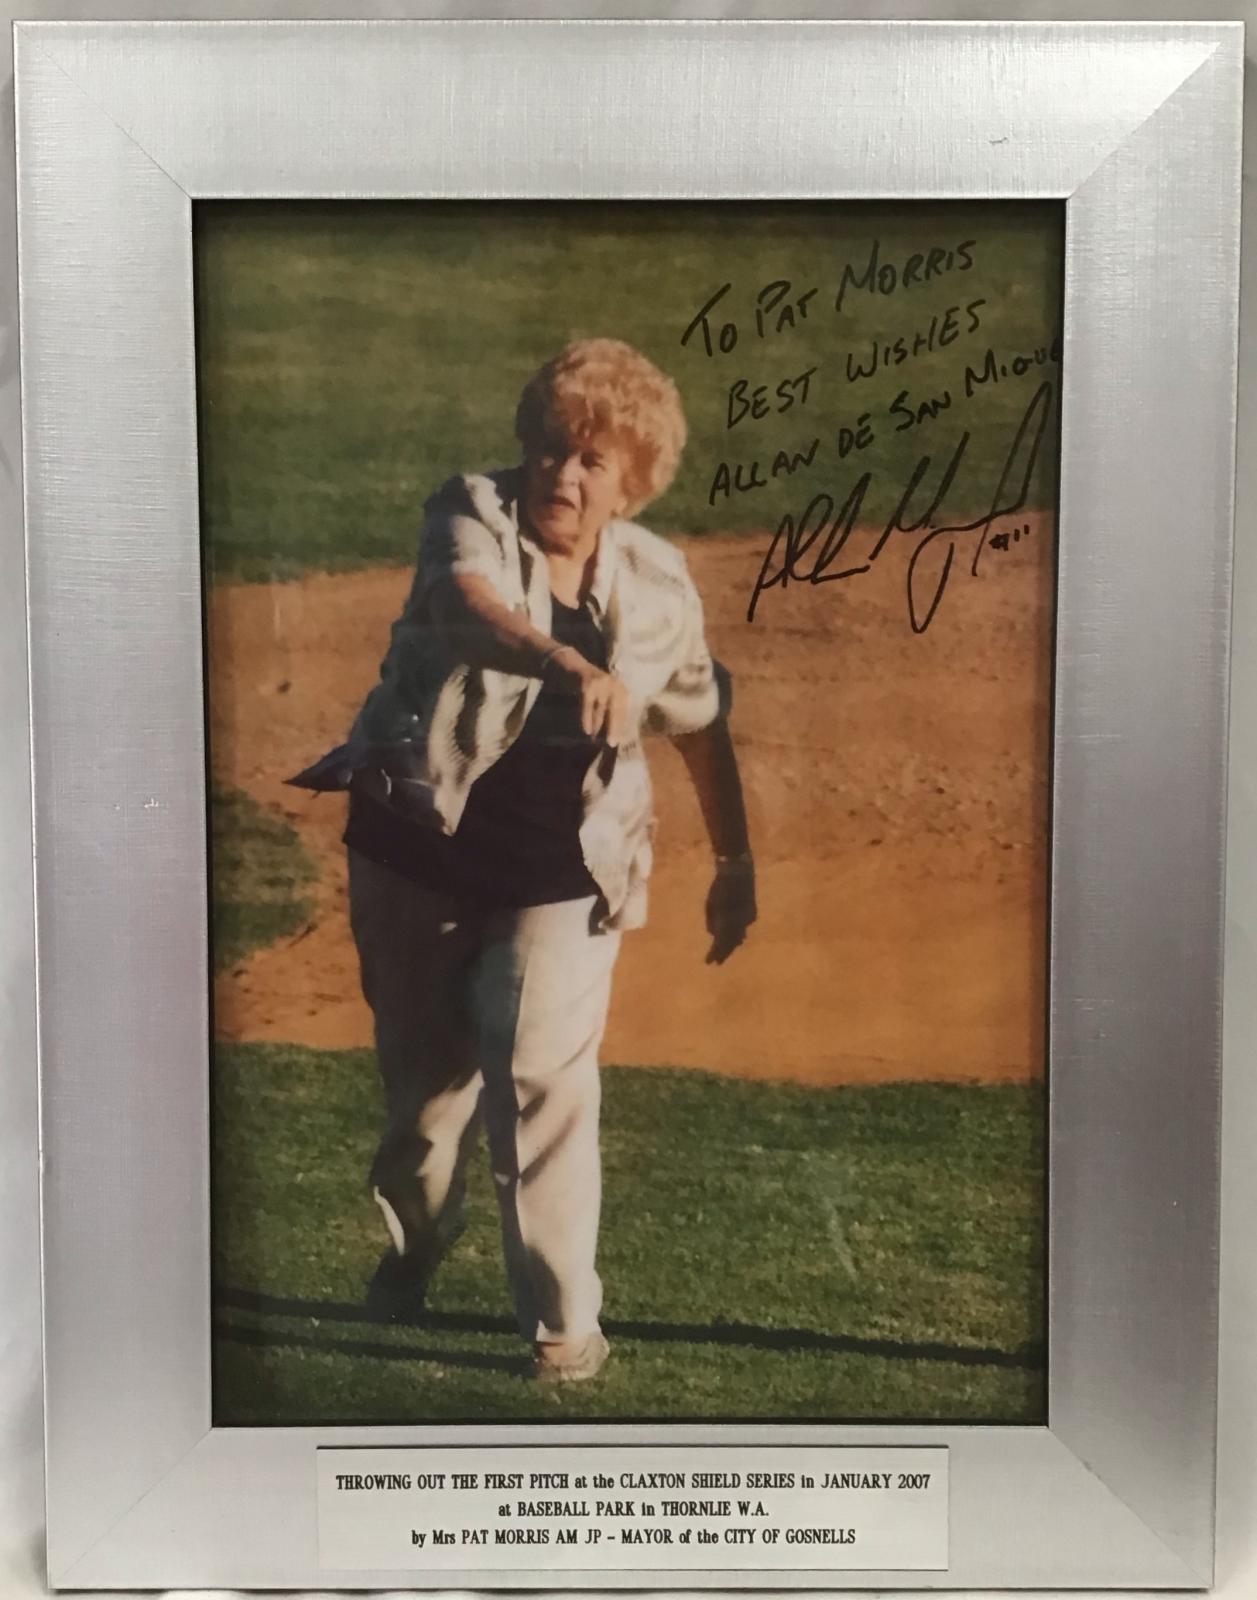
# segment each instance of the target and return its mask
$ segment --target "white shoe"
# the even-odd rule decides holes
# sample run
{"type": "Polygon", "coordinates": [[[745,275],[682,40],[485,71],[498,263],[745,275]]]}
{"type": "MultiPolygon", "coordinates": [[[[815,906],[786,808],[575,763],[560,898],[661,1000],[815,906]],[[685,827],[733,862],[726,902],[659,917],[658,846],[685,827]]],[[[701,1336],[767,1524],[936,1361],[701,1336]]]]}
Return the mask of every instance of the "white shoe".
{"type": "Polygon", "coordinates": [[[537,1346],[533,1376],[536,1381],[543,1383],[579,1382],[591,1379],[599,1373],[609,1356],[610,1345],[601,1332],[595,1332],[581,1341],[541,1344],[537,1346]]]}

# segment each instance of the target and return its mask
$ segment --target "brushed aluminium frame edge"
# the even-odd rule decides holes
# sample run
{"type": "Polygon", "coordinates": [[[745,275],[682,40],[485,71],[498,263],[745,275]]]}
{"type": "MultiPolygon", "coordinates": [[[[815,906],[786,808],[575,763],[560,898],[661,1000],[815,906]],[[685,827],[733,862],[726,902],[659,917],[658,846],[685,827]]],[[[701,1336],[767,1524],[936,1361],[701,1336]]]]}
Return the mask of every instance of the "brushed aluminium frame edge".
{"type": "MultiPolygon", "coordinates": [[[[16,31],[19,55],[19,127],[27,126],[22,162],[26,167],[26,182],[23,186],[22,221],[24,238],[32,223],[31,207],[33,203],[28,190],[32,144],[42,145],[42,152],[56,165],[56,138],[62,139],[63,161],[73,150],[72,136],[67,123],[53,130],[55,96],[46,96],[37,111],[23,102],[23,81],[31,82],[37,70],[32,52],[36,46],[49,62],[54,64],[67,82],[83,91],[81,79],[91,79],[91,108],[99,121],[98,134],[108,141],[112,138],[116,161],[121,162],[131,158],[122,154],[124,146],[117,141],[119,135],[138,151],[144,154],[145,148],[126,119],[134,108],[134,101],[117,100],[116,92],[128,75],[125,71],[120,78],[116,61],[112,64],[113,78],[93,77],[93,62],[81,54],[84,41],[91,41],[96,63],[100,62],[100,48],[105,41],[104,29],[123,29],[127,29],[127,47],[131,49],[154,29],[183,29],[185,38],[194,31],[199,37],[195,42],[198,49],[219,48],[211,42],[216,33],[222,41],[226,29],[238,34],[240,28],[255,30],[275,26],[283,26],[287,46],[302,37],[302,25],[241,24],[216,24],[208,25],[169,23],[117,25],[56,23],[52,24],[17,24],[16,31]],[[65,50],[71,50],[70,62],[74,72],[67,71],[65,50]],[[115,113],[112,117],[105,107],[111,108],[115,113]]],[[[1192,25],[1182,28],[1171,25],[1161,27],[1136,25],[1112,28],[1099,24],[1060,24],[1047,26],[1052,39],[1061,41],[1062,48],[1069,48],[1071,36],[1076,42],[1086,38],[1093,42],[1102,34],[1111,35],[1122,34],[1132,49],[1142,43],[1150,54],[1161,44],[1176,40],[1204,46],[1204,51],[1215,64],[1212,91],[1202,101],[1203,110],[1229,107],[1233,110],[1228,129],[1238,115],[1238,72],[1241,55],[1242,30],[1239,25],[1192,25]]],[[[1229,536],[1230,500],[1227,492],[1214,504],[1213,559],[1205,584],[1212,597],[1212,606],[1207,608],[1203,639],[1208,662],[1204,680],[1206,707],[1216,712],[1219,671],[1225,677],[1225,624],[1218,621],[1225,611],[1227,550],[1226,541],[1229,536]],[[1220,667],[1217,654],[1220,642],[1223,654],[1220,667]],[[1219,641],[1218,627],[1222,630],[1219,641]]],[[[215,1472],[222,1473],[225,1469],[219,1459],[224,1451],[233,1448],[232,1434],[242,1446],[253,1430],[214,1430],[206,1436],[201,1430],[201,1422],[208,1422],[208,1396],[201,1392],[197,1401],[186,1413],[185,1423],[180,1434],[180,1445],[177,1455],[183,1466],[174,1468],[170,1439],[161,1453],[167,1463],[166,1480],[155,1479],[147,1492],[151,1504],[156,1504],[159,1498],[154,1494],[161,1481],[172,1481],[192,1471],[203,1458],[213,1458],[215,1472]]],[[[1153,1544],[1162,1550],[1162,1556],[1152,1561],[1148,1549],[1144,1549],[1141,1559],[1141,1569],[1145,1576],[1117,1581],[1138,1582],[1155,1582],[1171,1586],[1188,1586],[1208,1581],[1208,1536],[1202,1530],[1200,1518],[1198,1514],[1191,1528],[1168,1528],[1166,1535],[1184,1553],[1182,1562],[1155,1539],[1153,1544]],[[1150,1563],[1158,1568],[1159,1576],[1150,1575],[1150,1563]]],[[[918,49],[943,47],[948,38],[957,39],[966,30],[973,32],[977,27],[986,31],[986,37],[999,40],[1005,35],[1010,45],[1019,38],[1029,42],[1031,29],[1042,35],[1045,30],[1041,24],[928,25],[880,23],[876,24],[829,24],[821,26],[860,31],[861,47],[871,52],[889,45],[897,35],[901,40],[905,29],[915,32],[918,43],[912,47],[918,49]]],[[[81,796],[76,797],[72,785],[67,786],[67,758],[64,752],[59,756],[41,754],[38,745],[34,759],[39,820],[37,824],[45,840],[55,839],[73,825],[77,804],[81,804],[81,796]]],[[[48,626],[50,611],[48,607],[40,613],[40,593],[32,592],[32,703],[34,707],[36,739],[54,734],[57,719],[66,709],[59,701],[59,690],[47,695],[41,688],[55,681],[51,675],[55,665],[49,645],[49,637],[42,630],[48,626]]],[[[96,1571],[82,1555],[83,1538],[70,1538],[63,1549],[58,1545],[56,1561],[52,1561],[53,1543],[50,1535],[50,1564],[54,1566],[56,1580],[60,1583],[72,1582],[79,1587],[118,1581],[118,1574],[125,1571],[125,1540],[111,1533],[97,1536],[102,1540],[96,1571]],[[75,1546],[79,1547],[80,1555],[69,1554],[75,1546]]],[[[31,439],[32,414],[47,397],[40,394],[42,380],[38,373],[38,361],[28,384],[28,361],[23,362],[23,408],[27,435],[28,531],[28,539],[35,528],[41,540],[48,524],[38,496],[50,486],[47,457],[39,457],[41,442],[31,439]]],[[[186,771],[164,773],[160,794],[148,795],[140,792],[157,786],[142,781],[144,774],[127,773],[124,764],[115,775],[121,782],[130,806],[143,808],[147,799],[157,799],[159,813],[164,806],[174,835],[179,831],[180,817],[184,823],[192,813],[189,809],[192,798],[186,791],[186,771]]],[[[44,994],[51,995],[59,979],[58,966],[70,953],[58,941],[56,924],[59,914],[64,921],[64,904],[55,875],[56,867],[54,862],[51,879],[42,873],[38,901],[52,919],[52,926],[41,925],[41,947],[45,955],[41,977],[41,1016],[44,1012],[44,994]]],[[[73,1278],[75,1263],[59,1258],[62,1251],[69,1249],[67,1224],[71,1211],[77,1215],[79,1208],[70,1203],[73,1182],[61,1197],[64,1203],[60,1212],[54,1207],[52,1254],[46,1276],[73,1278]]],[[[69,1371],[61,1357],[55,1355],[49,1370],[50,1384],[49,1438],[51,1448],[73,1428],[58,1419],[56,1412],[57,1392],[69,1371]]],[[[1196,1233],[1208,1233],[1211,1217],[1216,1218],[1216,1077],[1212,1112],[1205,1108],[1204,1131],[1212,1127],[1214,1142],[1212,1185],[1206,1194],[1203,1207],[1197,1209],[1196,1233]]],[[[1207,865],[1203,876],[1197,873],[1197,883],[1204,886],[1204,899],[1211,902],[1215,917],[1221,912],[1220,878],[1216,883],[1208,864],[1216,861],[1216,830],[1211,833],[1208,848],[1191,857],[1197,868],[1203,862],[1207,865]]],[[[976,1443],[976,1436],[986,1433],[1001,1434],[1007,1439],[1011,1430],[960,1429],[956,1430],[926,1430],[926,1437],[933,1440],[946,1433],[956,1450],[968,1452],[976,1443]]],[[[1197,1371],[1193,1402],[1198,1423],[1202,1404],[1208,1413],[1204,1435],[1212,1439],[1212,1410],[1207,1395],[1202,1399],[1201,1389],[1211,1393],[1209,1374],[1213,1370],[1211,1358],[1206,1364],[1208,1371],[1197,1371]]],[[[57,1106],[56,1088],[57,1074],[55,1070],[46,1082],[45,1116],[47,1130],[54,1135],[52,1142],[55,1146],[59,1119],[70,1114],[57,1106]]],[[[64,553],[43,568],[43,577],[51,586],[44,591],[45,597],[57,596],[60,604],[64,599],[64,591],[56,585],[69,583],[69,568],[63,568],[59,574],[53,570],[57,560],[66,561],[64,553]]],[[[181,863],[180,869],[194,901],[199,895],[203,904],[204,884],[186,876],[186,862],[178,838],[169,838],[166,843],[172,861],[181,863]]],[[[181,615],[186,615],[193,598],[187,588],[188,565],[186,553],[182,564],[174,557],[177,568],[176,603],[181,615]]],[[[204,971],[204,928],[202,923],[200,935],[200,950],[189,950],[186,939],[182,945],[175,938],[184,979],[198,956],[202,975],[204,971]]],[[[152,71],[152,62],[146,60],[141,53],[129,75],[130,89],[143,100],[146,93],[145,70],[152,71]]],[[[1208,728],[1206,742],[1212,752],[1207,770],[1210,784],[1217,778],[1220,749],[1217,744],[1218,733],[1216,715],[1208,728]]],[[[1061,1238],[1058,1232],[1053,1253],[1053,1290],[1057,1290],[1057,1270],[1068,1268],[1070,1259],[1069,1240],[1061,1238]]],[[[22,275],[24,301],[37,305],[47,284],[31,283],[27,267],[27,255],[24,247],[22,275]]],[[[1168,98],[1158,101],[1158,109],[1149,111],[1149,119],[1179,94],[1183,84],[1200,72],[1208,76],[1205,66],[1198,62],[1171,90],[1168,98]]],[[[1212,336],[1216,342],[1214,348],[1226,354],[1228,336],[1227,316],[1223,313],[1212,327],[1212,336]]],[[[179,173],[180,181],[172,185],[188,196],[197,193],[195,179],[187,175],[177,162],[170,161],[168,170],[179,173]]],[[[1229,280],[1211,284],[1215,304],[1224,307],[1231,303],[1229,280]]],[[[650,1586],[674,1578],[679,1584],[694,1585],[694,1574],[648,1574],[650,1586]]],[[[174,1193],[182,1193],[184,1204],[190,1206],[188,1214],[201,1219],[197,1226],[203,1226],[203,1198],[199,1212],[195,1199],[189,1200],[185,1187],[181,1192],[179,1183],[172,1180],[174,1193]]],[[[333,1433],[339,1438],[358,1437],[354,1430],[296,1430],[297,1433],[308,1432],[330,1442],[333,1433]]],[[[968,1576],[948,1576],[947,1583],[990,1583],[992,1579],[976,1571],[968,1576]]],[[[1053,1394],[1054,1413],[1056,1407],[1069,1405],[1068,1385],[1056,1385],[1053,1394]]],[[[1212,1319],[1206,1314],[1204,1318],[1196,1317],[1197,1331],[1203,1333],[1206,1346],[1211,1343],[1212,1319]]],[[[191,1349],[199,1349],[198,1336],[185,1320],[181,1335],[191,1349]]],[[[713,32],[706,36],[714,39],[717,34],[748,24],[702,24],[713,32]]],[[[1069,482],[1067,477],[1062,496],[1062,541],[1066,536],[1064,529],[1068,511],[1069,482]]],[[[1201,1497],[1199,1483],[1200,1464],[1198,1459],[1193,1467],[1193,1496],[1198,1508],[1201,1497]]],[[[835,1429],[825,1431],[825,1437],[852,1438],[865,1430],[835,1429]]],[[[370,24],[383,45],[385,32],[401,27],[421,25],[370,24]]],[[[148,847],[152,837],[150,821],[140,817],[139,835],[148,847]]],[[[1120,1463],[1116,1467],[1111,1464],[1105,1469],[1104,1482],[1111,1483],[1121,1477],[1122,1467],[1120,1463]]],[[[1193,1014],[1199,1016],[1201,979],[1197,970],[1193,995],[1193,1014]]],[[[1120,152],[1124,139],[1106,153],[1095,171],[1099,171],[1120,152]]],[[[1212,1452],[1210,1448],[1205,1470],[1208,1481],[1205,1499],[1211,1499],[1212,1481],[1212,1452]]],[[[123,1511],[120,1535],[135,1518],[132,1513],[142,1508],[138,1502],[132,1509],[123,1511]]],[[[1057,919],[1054,932],[1059,939],[1061,931],[1059,891],[1060,885],[1057,879],[1058,894],[1054,899],[1054,910],[1057,919]]],[[[447,22],[439,25],[451,37],[450,30],[471,29],[478,25],[447,22]]],[[[557,24],[568,39],[583,25],[577,23],[557,24]]],[[[326,1583],[328,1575],[308,1574],[295,1582],[326,1583]]],[[[1201,1430],[1198,1425],[1193,1435],[1193,1447],[1198,1457],[1203,1447],[1201,1430]]],[[[781,31],[795,28],[790,24],[763,24],[758,26],[776,30],[778,39],[783,36],[781,31]]],[[[830,1587],[841,1586],[842,1575],[827,1574],[823,1581],[830,1587]]],[[[180,648],[180,641],[176,638],[162,640],[162,649],[168,651],[180,648]]],[[[156,183],[156,169],[150,160],[143,182],[156,183]]],[[[130,811],[131,848],[134,853],[137,817],[130,811]]],[[[178,425],[186,429],[187,395],[185,391],[178,425]]],[[[180,728],[179,739],[186,739],[186,708],[182,725],[177,714],[173,726],[180,728]]],[[[1198,1121],[1195,1130],[1198,1149],[1201,1130],[1199,1116],[1203,1101],[1197,1099],[1195,1103],[1198,1121]]],[[[50,1501],[55,1512],[60,1492],[56,1491],[50,1474],[50,1501]]],[[[169,313],[176,325],[182,322],[180,307],[172,305],[169,313]]],[[[1068,389],[1074,369],[1071,359],[1067,359],[1065,383],[1068,389]]],[[[141,571],[145,563],[133,550],[129,557],[132,572],[138,560],[141,571]]],[[[1058,1160],[1053,1156],[1053,1191],[1057,1190],[1058,1160]]],[[[185,1105],[178,1109],[186,1130],[189,1108],[185,1105]]],[[[169,362],[172,352],[168,348],[157,352],[159,359],[169,362]]],[[[872,1581],[871,1574],[851,1575],[861,1584],[872,1581]]],[[[1220,168],[1226,168],[1224,142],[1219,135],[1222,154],[1219,158],[1220,168]]],[[[1057,725],[1067,727],[1073,707],[1065,705],[1065,722],[1057,725]]],[[[190,1018],[184,1017],[181,1035],[186,1043],[188,1038],[187,1023],[190,1018]]],[[[36,568],[45,556],[42,552],[33,555],[32,566],[36,568]]],[[[374,1440],[381,1437],[382,1430],[369,1430],[366,1436],[374,1440]]],[[[681,25],[658,23],[649,25],[656,29],[666,29],[681,25]]],[[[166,101],[166,115],[172,114],[175,96],[166,101]]],[[[1057,969],[1053,959],[1054,1017],[1057,969]]],[[[191,686],[187,681],[181,681],[180,692],[186,694],[191,686]]],[[[188,488],[186,480],[181,480],[180,492],[186,497],[188,488]]],[[[894,1437],[899,1438],[913,1430],[896,1429],[894,1437]]],[[[203,1322],[203,1336],[207,1344],[208,1317],[203,1322]]],[[[48,1039],[47,1050],[55,1052],[55,1039],[48,1039]]],[[[199,572],[196,576],[196,601],[199,607],[199,572]]],[[[1084,187],[1083,179],[1091,174],[1079,174],[1077,187],[1084,187]]],[[[1230,410],[1233,425],[1234,400],[1232,383],[1230,410]]],[[[73,1286],[61,1281],[60,1290],[68,1292],[73,1286]]],[[[1075,1455],[1084,1474],[1091,1470],[1075,1455]]],[[[1198,905],[1195,914],[1199,928],[1202,908],[1198,905]]],[[[79,118],[86,118],[85,106],[79,105],[79,118]]],[[[1135,138],[1141,123],[1129,132],[1128,137],[1135,138]]],[[[429,1430],[428,1436],[436,1438],[443,1430],[429,1430]]],[[[401,1437],[414,1437],[414,1430],[403,1431],[401,1437]]],[[[1101,1493],[1098,1478],[1093,1480],[1096,1494],[1101,1493]]],[[[322,28],[338,28],[338,24],[318,24],[322,28]]],[[[1140,1543],[1132,1528],[1130,1534],[1133,1543],[1140,1543]]],[[[879,1582],[895,1582],[892,1574],[887,1579],[877,1578],[879,1582]]],[[[1229,346],[1233,372],[1233,337],[1229,346]]],[[[617,1436],[625,1435],[633,1430],[618,1429],[617,1436]]],[[[204,1060],[205,1046],[203,1038],[199,1051],[204,1060]]],[[[1059,1476],[1062,1470],[1058,1461],[1053,1470],[1059,1476]]],[[[712,1429],[701,1430],[701,1436],[710,1436],[712,1429]]],[[[1195,113],[1198,119],[1203,115],[1202,107],[1198,107],[1195,113]]],[[[397,1436],[396,1430],[384,1430],[390,1437],[397,1436]]],[[[266,1583],[279,1586],[272,1575],[266,1583]]],[[[1236,165],[1238,160],[1238,140],[1234,150],[1236,165]]],[[[1226,406],[1221,417],[1224,434],[1226,406]]],[[[758,1581],[762,1583],[768,1574],[758,1574],[758,1581]]],[[[1216,996],[1216,967],[1212,983],[1216,996]]],[[[269,1430],[271,1439],[280,1437],[275,1431],[269,1430]]],[[[205,1576],[198,1575],[195,1581],[205,1583],[205,1576]]],[[[1212,416],[1217,420],[1220,415],[1215,406],[1212,416]]],[[[251,1446],[256,1449],[261,1441],[254,1439],[251,1446]]],[[[362,1585],[375,1580],[361,1577],[362,1585]]],[[[183,648],[189,649],[186,638],[181,641],[183,648]]],[[[1216,210],[1219,198],[1214,194],[1213,201],[1216,210]]],[[[555,1438],[554,1430],[550,1430],[546,1437],[555,1438]]],[[[169,161],[167,152],[163,149],[162,158],[169,161]]],[[[1065,469],[1067,476],[1071,468],[1067,460],[1065,469]]],[[[1068,618],[1068,605],[1061,613],[1068,618]]],[[[279,1430],[283,1435],[290,1435],[290,1430],[279,1430]]],[[[1233,269],[1234,250],[1232,244],[1231,264],[1233,269]]],[[[167,571],[165,581],[169,582],[172,575],[167,571]]],[[[814,25],[797,25],[799,30],[814,25]]],[[[195,691],[200,694],[199,677],[195,691]]],[[[150,705],[145,711],[151,715],[153,709],[150,705]]],[[[1216,1036],[1216,1009],[1213,1028],[1216,1036]]],[[[1053,1303],[1057,1304],[1058,1296],[1054,1292],[1053,1303]]],[[[542,25],[528,24],[534,30],[542,25]]],[[[854,38],[854,33],[848,32],[847,38],[854,38]]],[[[490,1434],[503,1431],[488,1429],[490,1434]]],[[[1026,1582],[1024,1577],[1012,1581],[1026,1582]]],[[[1028,1430],[1037,1435],[1041,1430],[1028,1430]]],[[[68,114],[68,105],[61,108],[68,114]]],[[[1057,1357],[1052,1356],[1054,1369],[1057,1357]]],[[[599,24],[603,29],[610,24],[599,24]]],[[[1167,583],[1169,574],[1163,574],[1167,583]]],[[[197,802],[203,801],[203,792],[197,802]]],[[[1147,1518],[1139,1517],[1142,1524],[1147,1518]]],[[[41,1058],[45,1049],[41,1045],[41,1058]]],[[[38,341],[38,333],[32,336],[38,341]]],[[[199,674],[199,652],[197,665],[199,674]]]]}

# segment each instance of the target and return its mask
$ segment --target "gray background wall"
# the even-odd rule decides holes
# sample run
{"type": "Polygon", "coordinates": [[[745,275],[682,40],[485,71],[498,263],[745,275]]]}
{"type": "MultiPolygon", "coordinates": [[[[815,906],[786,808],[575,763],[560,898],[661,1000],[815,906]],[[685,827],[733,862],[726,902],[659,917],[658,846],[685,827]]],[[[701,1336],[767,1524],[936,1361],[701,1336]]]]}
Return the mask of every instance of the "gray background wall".
{"type": "Polygon", "coordinates": [[[317,3],[150,3],[0,0],[0,142],[0,517],[0,721],[5,759],[0,765],[0,1600],[42,1593],[42,1497],[37,1219],[37,1158],[29,787],[25,740],[27,711],[20,498],[15,229],[12,168],[12,64],[8,22],[16,18],[503,17],[595,15],[633,17],[1101,20],[1240,20],[1249,25],[1244,184],[1245,212],[1229,831],[1225,1054],[1222,1369],[1219,1466],[1218,1593],[1232,1600],[1257,1594],[1257,1165],[1250,1153],[1257,1131],[1257,673],[1257,209],[1250,204],[1257,143],[1257,102],[1252,65],[1257,46],[1257,0],[1228,5],[1199,3],[1070,6],[1009,1],[1003,5],[885,4],[614,4],[586,9],[577,3],[363,3],[359,0],[317,3]]]}

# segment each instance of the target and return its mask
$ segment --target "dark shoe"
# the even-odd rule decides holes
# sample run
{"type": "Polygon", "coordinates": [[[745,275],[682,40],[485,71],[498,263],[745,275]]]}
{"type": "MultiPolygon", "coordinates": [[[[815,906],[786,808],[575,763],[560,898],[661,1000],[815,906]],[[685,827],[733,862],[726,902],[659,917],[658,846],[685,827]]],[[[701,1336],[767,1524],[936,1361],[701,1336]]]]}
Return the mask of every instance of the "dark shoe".
{"type": "Polygon", "coordinates": [[[372,1184],[373,1197],[383,1211],[395,1246],[382,1256],[365,1294],[366,1315],[373,1321],[411,1325],[424,1320],[426,1295],[437,1268],[465,1229],[465,1206],[460,1202],[448,1208],[444,1216],[435,1222],[427,1211],[419,1185],[413,1180],[372,1184]]]}
{"type": "Polygon", "coordinates": [[[535,1381],[546,1384],[587,1381],[598,1375],[608,1358],[610,1347],[605,1337],[598,1331],[577,1343],[547,1343],[538,1345],[533,1373],[535,1381]]]}
{"type": "Polygon", "coordinates": [[[435,1272],[436,1262],[418,1252],[402,1255],[391,1249],[382,1256],[366,1291],[365,1307],[368,1318],[373,1321],[405,1325],[420,1324],[424,1320],[427,1289],[435,1272]]]}

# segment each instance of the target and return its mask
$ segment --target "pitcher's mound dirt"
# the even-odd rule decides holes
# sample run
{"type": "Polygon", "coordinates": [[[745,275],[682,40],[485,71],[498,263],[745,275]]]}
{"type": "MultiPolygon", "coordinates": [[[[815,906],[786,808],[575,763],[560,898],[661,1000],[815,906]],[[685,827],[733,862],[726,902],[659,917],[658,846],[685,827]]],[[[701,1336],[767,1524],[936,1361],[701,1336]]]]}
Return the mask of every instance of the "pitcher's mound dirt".
{"type": "MultiPolygon", "coordinates": [[[[711,871],[700,816],[678,756],[663,740],[651,749],[660,828],[649,927],[625,937],[603,1060],[636,1064],[694,1066],[752,1077],[831,1083],[901,1078],[963,1080],[1028,1078],[1043,1070],[1052,554],[1052,522],[1042,516],[1009,551],[987,548],[977,577],[958,558],[937,616],[922,636],[909,629],[904,585],[909,539],[857,579],[765,593],[752,627],[743,618],[765,539],[715,536],[681,541],[706,606],[710,644],[735,678],[734,724],[759,871],[760,917],[746,946],[720,969],[704,965],[703,903],[711,871]]],[[[321,870],[310,926],[219,977],[214,1005],[218,1037],[343,1048],[372,1042],[346,918],[341,796],[307,795],[282,781],[342,738],[375,673],[410,578],[405,569],[311,576],[294,584],[221,586],[210,594],[211,751],[214,775],[293,824],[321,870]]]]}

